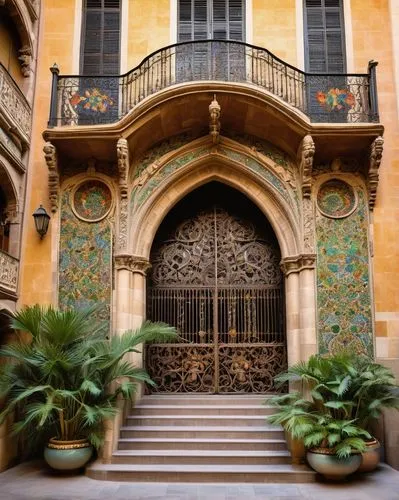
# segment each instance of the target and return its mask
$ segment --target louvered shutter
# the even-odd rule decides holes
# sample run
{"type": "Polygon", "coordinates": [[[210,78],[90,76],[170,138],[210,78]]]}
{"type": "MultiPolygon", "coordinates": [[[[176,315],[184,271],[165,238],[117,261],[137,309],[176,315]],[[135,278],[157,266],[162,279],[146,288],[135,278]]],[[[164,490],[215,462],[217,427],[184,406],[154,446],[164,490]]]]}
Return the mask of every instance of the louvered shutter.
{"type": "Polygon", "coordinates": [[[243,41],[244,37],[244,0],[179,0],[178,41],[181,42],[195,40],[214,39],[243,41]]]}
{"type": "Polygon", "coordinates": [[[305,15],[304,34],[305,32],[306,71],[314,73],[344,73],[346,69],[345,58],[344,35],[343,10],[342,0],[305,0],[305,7],[304,11],[305,15]]]}
{"type": "Polygon", "coordinates": [[[86,0],[84,6],[84,10],[82,32],[81,73],[85,75],[114,75],[119,74],[120,68],[120,0],[86,0]]]}

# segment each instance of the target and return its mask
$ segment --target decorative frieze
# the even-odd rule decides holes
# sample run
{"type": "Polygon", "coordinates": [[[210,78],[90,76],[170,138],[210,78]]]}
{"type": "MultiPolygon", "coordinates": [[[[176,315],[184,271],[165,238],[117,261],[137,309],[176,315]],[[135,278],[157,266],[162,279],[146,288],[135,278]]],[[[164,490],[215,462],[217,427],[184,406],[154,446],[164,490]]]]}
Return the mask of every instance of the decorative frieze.
{"type": "Polygon", "coordinates": [[[302,215],[303,217],[303,243],[305,252],[314,253],[315,249],[315,236],[314,219],[314,215],[313,200],[309,198],[304,198],[303,201],[302,215]]]}
{"type": "Polygon", "coordinates": [[[120,270],[125,269],[134,273],[138,273],[146,276],[147,272],[151,267],[151,263],[146,258],[139,256],[128,254],[120,254],[114,256],[115,268],[116,270],[120,270]]]}
{"type": "Polygon", "coordinates": [[[17,291],[19,260],[4,252],[0,251],[0,287],[15,294],[17,291]]]}
{"type": "Polygon", "coordinates": [[[29,105],[22,93],[13,81],[4,67],[0,63],[0,113],[6,114],[8,120],[15,125],[21,135],[27,140],[28,140],[31,134],[31,110],[29,105]]]}
{"type": "Polygon", "coordinates": [[[55,146],[49,142],[47,142],[43,149],[49,173],[48,174],[49,200],[50,199],[51,212],[55,213],[57,211],[59,202],[59,189],[60,180],[59,182],[58,163],[57,152],[55,146]]]}
{"type": "Polygon", "coordinates": [[[298,273],[305,269],[314,269],[316,266],[316,254],[303,254],[294,256],[287,257],[281,260],[280,266],[284,274],[287,276],[292,273],[298,273]]]}
{"type": "Polygon", "coordinates": [[[24,46],[17,52],[20,54],[18,58],[19,62],[20,60],[21,67],[21,71],[24,77],[29,77],[31,73],[32,55],[32,49],[28,46],[24,46]]]}
{"type": "Polygon", "coordinates": [[[370,160],[368,172],[368,181],[369,201],[369,205],[370,211],[374,209],[376,198],[379,179],[379,169],[382,158],[384,139],[380,136],[374,140],[371,146],[370,151],[370,160]]]}

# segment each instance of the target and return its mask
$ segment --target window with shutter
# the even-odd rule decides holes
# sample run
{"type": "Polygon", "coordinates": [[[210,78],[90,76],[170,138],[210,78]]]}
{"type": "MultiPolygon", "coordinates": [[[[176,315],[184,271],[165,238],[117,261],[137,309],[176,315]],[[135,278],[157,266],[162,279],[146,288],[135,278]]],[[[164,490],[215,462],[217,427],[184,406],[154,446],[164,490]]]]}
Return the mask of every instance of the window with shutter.
{"type": "Polygon", "coordinates": [[[81,46],[81,73],[84,75],[96,76],[97,75],[118,75],[120,71],[120,0],[84,0],[81,46]]]}
{"type": "Polygon", "coordinates": [[[244,41],[244,24],[245,0],[179,0],[178,29],[178,41],[181,42],[194,40],[215,39],[244,41]]]}
{"type": "Polygon", "coordinates": [[[346,71],[344,31],[343,9],[342,0],[304,0],[304,13],[305,55],[306,71],[314,73],[343,73],[346,71]]]}

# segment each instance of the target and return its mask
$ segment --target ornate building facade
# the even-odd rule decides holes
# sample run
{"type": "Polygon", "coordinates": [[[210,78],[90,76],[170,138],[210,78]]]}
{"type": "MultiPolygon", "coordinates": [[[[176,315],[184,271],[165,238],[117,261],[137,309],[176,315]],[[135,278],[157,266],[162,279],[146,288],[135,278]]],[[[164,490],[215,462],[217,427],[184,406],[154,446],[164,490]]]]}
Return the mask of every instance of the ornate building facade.
{"type": "MultiPolygon", "coordinates": [[[[65,0],[36,2],[7,0],[0,5],[1,34],[9,45],[0,62],[0,148],[2,223],[0,263],[2,311],[12,311],[18,305],[38,303],[77,307],[100,303],[99,317],[113,335],[138,325],[146,318],[174,323],[185,342],[172,346],[154,345],[147,349],[144,363],[163,393],[266,393],[274,391],[272,377],[280,370],[317,352],[325,354],[339,351],[343,346],[378,359],[396,369],[399,357],[398,232],[398,169],[399,9],[398,1],[322,0],[65,0]],[[41,203],[52,214],[48,233],[42,240],[36,235],[31,214],[41,203]]],[[[107,436],[104,459],[108,460],[118,436],[118,420],[107,436]]],[[[385,453],[392,464],[397,446],[387,432],[385,453]]]]}

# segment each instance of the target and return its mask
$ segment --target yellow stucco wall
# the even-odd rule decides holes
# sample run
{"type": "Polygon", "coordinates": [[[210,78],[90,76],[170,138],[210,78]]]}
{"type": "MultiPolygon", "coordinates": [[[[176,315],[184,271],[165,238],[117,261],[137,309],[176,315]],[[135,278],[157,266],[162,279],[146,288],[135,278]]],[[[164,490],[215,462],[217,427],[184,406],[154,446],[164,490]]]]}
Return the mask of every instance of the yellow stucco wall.
{"type": "Polygon", "coordinates": [[[376,336],[377,355],[381,358],[399,357],[399,222],[399,140],[397,98],[394,83],[394,67],[391,37],[391,26],[389,4],[388,0],[352,0],[351,4],[355,71],[364,71],[370,58],[378,61],[377,74],[380,120],[385,125],[384,141],[384,154],[380,169],[380,179],[374,216],[374,281],[376,320],[376,336]]]}
{"type": "Polygon", "coordinates": [[[21,45],[17,33],[16,28],[13,24],[4,7],[0,11],[0,62],[7,70],[17,84],[21,87],[24,81],[24,78],[21,72],[21,66],[18,57],[18,50],[21,45]]]}
{"type": "Polygon", "coordinates": [[[131,69],[141,62],[142,59],[154,51],[170,44],[170,0],[159,0],[150,2],[147,0],[129,0],[128,31],[128,53],[127,68],[131,69]]]}
{"type": "Polygon", "coordinates": [[[51,75],[49,68],[56,62],[64,73],[70,73],[72,69],[75,0],[45,0],[42,4],[42,11],[39,44],[40,57],[38,61],[35,99],[32,129],[33,136],[28,171],[27,204],[25,213],[20,282],[20,304],[47,303],[51,302],[56,283],[53,277],[52,263],[52,252],[56,252],[57,248],[52,248],[51,244],[55,227],[54,220],[50,221],[49,232],[44,239],[40,240],[35,230],[32,214],[41,203],[50,213],[48,187],[48,169],[44,160],[43,149],[44,143],[41,133],[47,128],[51,91],[51,75]]]}
{"type": "Polygon", "coordinates": [[[253,44],[264,47],[286,62],[291,64],[296,65],[297,61],[297,41],[295,0],[253,0],[253,44]]]}

